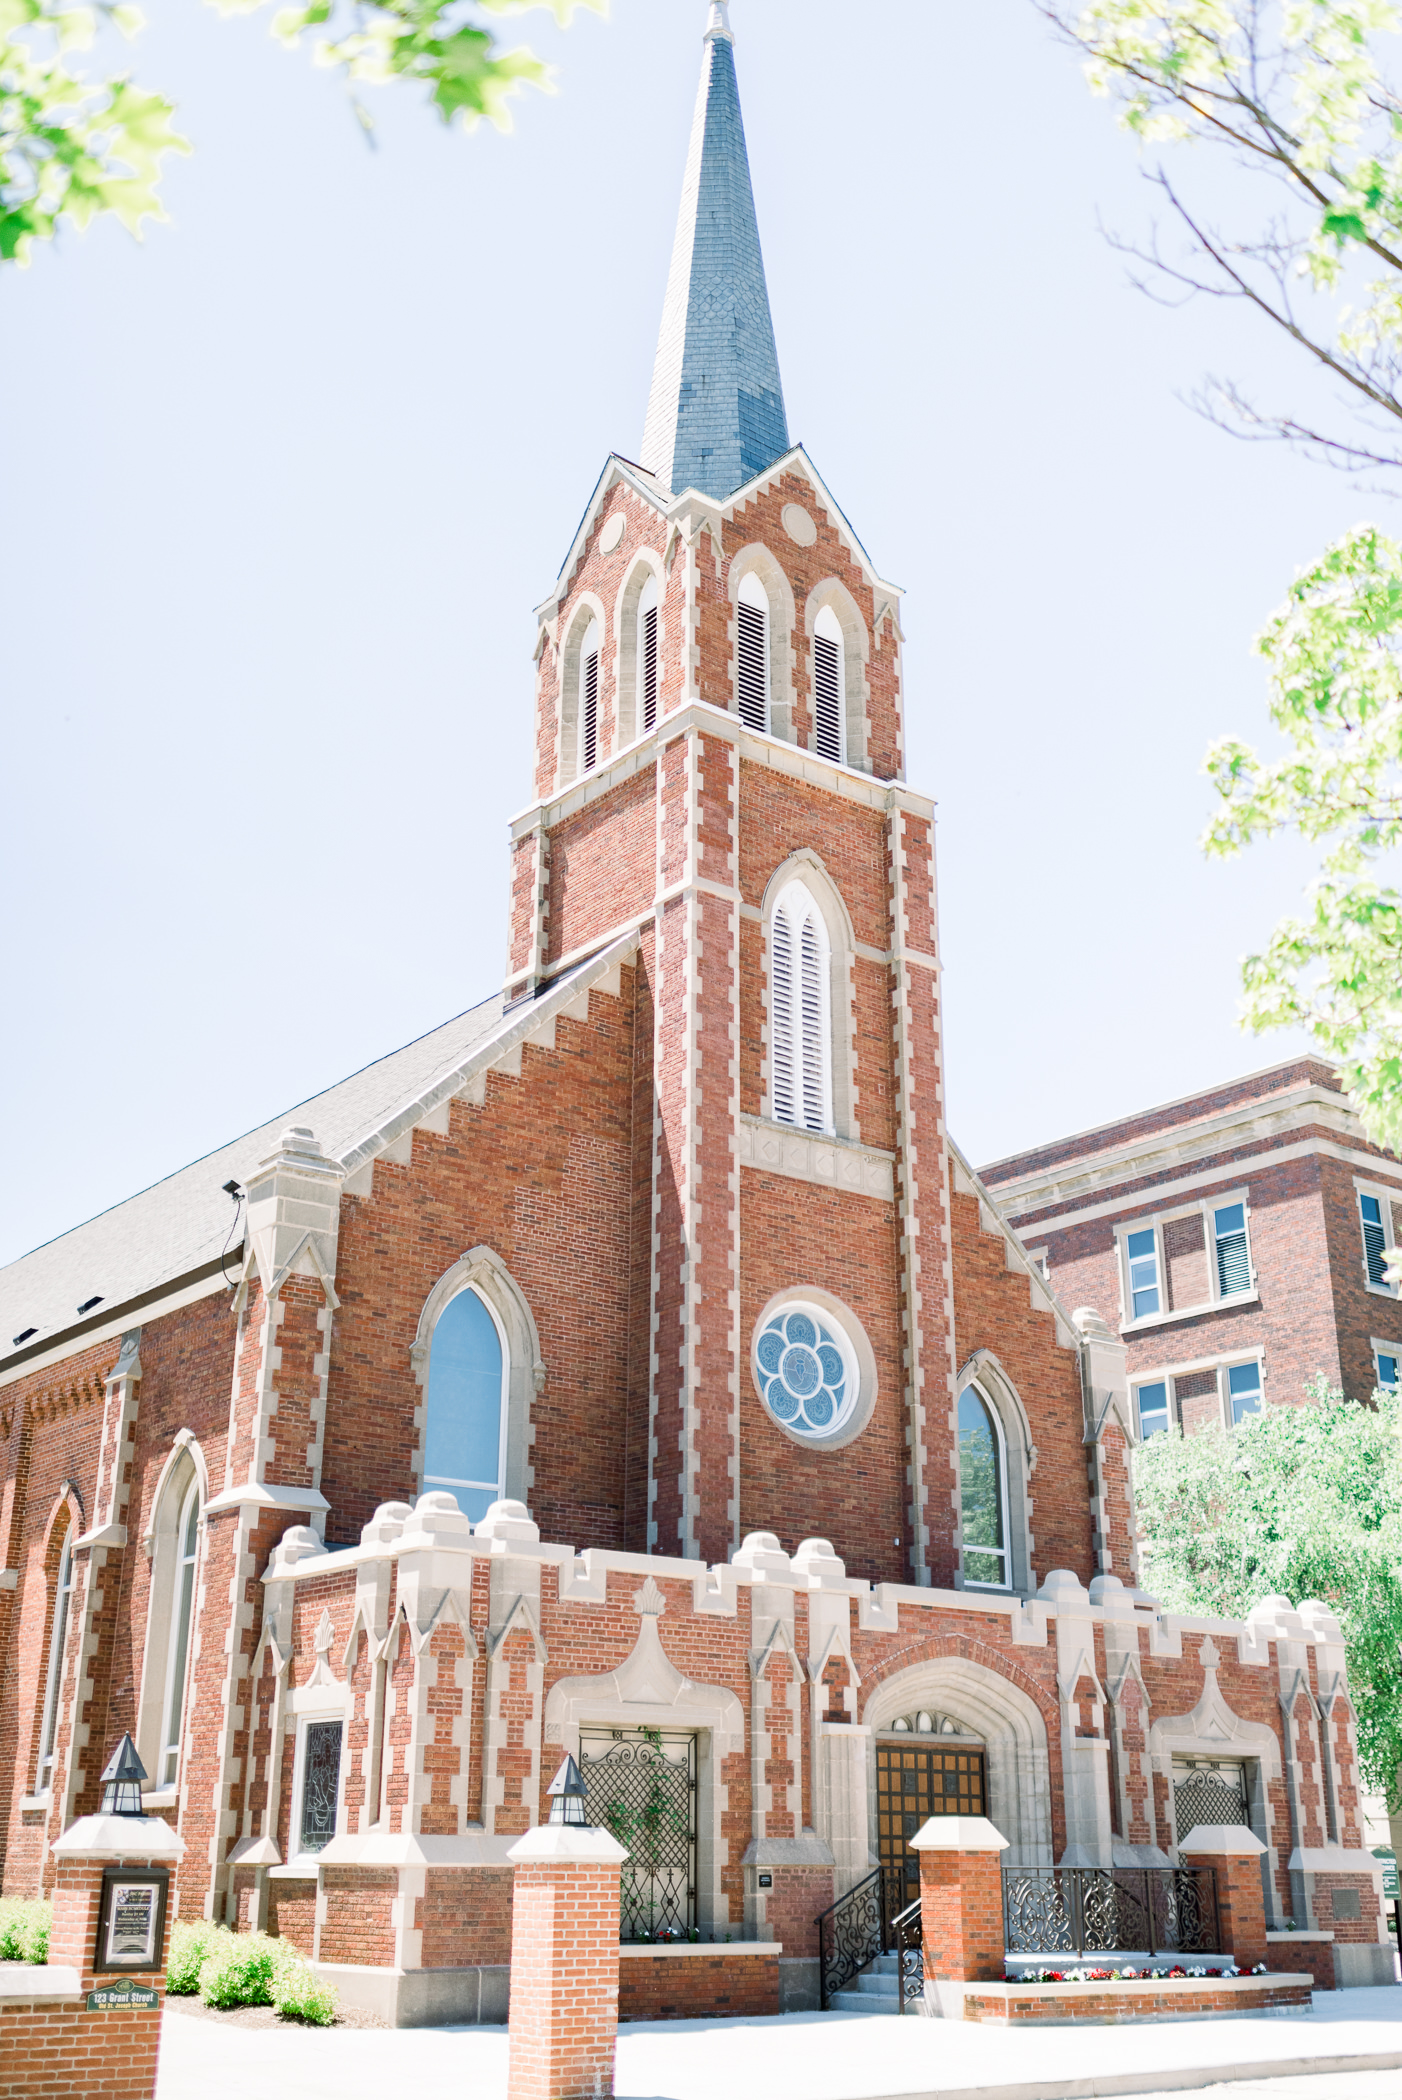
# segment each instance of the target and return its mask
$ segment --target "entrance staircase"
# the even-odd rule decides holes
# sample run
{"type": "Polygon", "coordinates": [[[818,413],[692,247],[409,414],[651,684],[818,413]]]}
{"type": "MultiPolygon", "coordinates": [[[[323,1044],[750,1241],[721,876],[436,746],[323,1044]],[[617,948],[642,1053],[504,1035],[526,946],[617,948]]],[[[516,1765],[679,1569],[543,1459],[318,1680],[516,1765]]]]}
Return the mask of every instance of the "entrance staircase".
{"type": "Polygon", "coordinates": [[[831,1994],[828,2009],[847,2013],[896,2015],[902,2011],[899,1990],[897,1954],[879,1954],[843,1988],[831,1994]]]}

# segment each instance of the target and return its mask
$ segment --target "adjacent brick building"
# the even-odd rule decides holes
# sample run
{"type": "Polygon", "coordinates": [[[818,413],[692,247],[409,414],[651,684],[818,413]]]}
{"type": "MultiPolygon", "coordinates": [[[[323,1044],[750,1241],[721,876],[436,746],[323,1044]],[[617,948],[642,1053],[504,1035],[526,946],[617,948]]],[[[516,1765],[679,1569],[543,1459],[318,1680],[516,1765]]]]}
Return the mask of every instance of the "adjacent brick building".
{"type": "MultiPolygon", "coordinates": [[[[1317,1887],[1357,1892],[1361,1931],[1339,1973],[1392,1978],[1358,1819],[1358,1764],[1338,1626],[1323,1606],[1273,1599],[1246,1625],[1166,1616],[1136,1589],[1125,1346],[1095,1312],[1068,1313],[945,1131],[932,802],[904,781],[900,607],[803,449],[787,441],[724,7],[713,7],[648,427],[669,458],[609,459],[538,621],[534,801],[514,822],[504,992],[0,1273],[0,1844],[7,1891],[48,1885],[51,1840],[89,1807],[114,1736],[130,1727],[150,1775],[148,1806],[181,1829],[180,1908],[280,1930],[398,2021],[504,2016],[516,1839],[543,1819],[545,1788],[566,1750],[583,1764],[593,1813],[628,1845],[620,1932],[635,1944],[694,1934],[735,1954],[687,1960],[730,2006],[814,2002],[818,1913],[881,1862],[905,1873],[909,1833],[932,1812],[988,1813],[1021,1864],[1169,1861],[1192,1820],[1250,1821],[1263,1842],[1270,1917],[1314,1918],[1317,1887]]],[[[687,2003],[652,1957],[627,1979],[625,2011],[687,2003]]]]}
{"type": "Polygon", "coordinates": [[[1402,1308],[1385,1257],[1402,1233],[1402,1161],[1369,1143],[1331,1065],[1304,1057],[987,1166],[981,1173],[1000,1210],[1066,1303],[1096,1305],[1124,1341],[1140,1434],[1167,1427],[1229,1426],[1262,1405],[1298,1404],[1320,1374],[1358,1400],[1397,1385],[1402,1355],[1402,1308]]]}

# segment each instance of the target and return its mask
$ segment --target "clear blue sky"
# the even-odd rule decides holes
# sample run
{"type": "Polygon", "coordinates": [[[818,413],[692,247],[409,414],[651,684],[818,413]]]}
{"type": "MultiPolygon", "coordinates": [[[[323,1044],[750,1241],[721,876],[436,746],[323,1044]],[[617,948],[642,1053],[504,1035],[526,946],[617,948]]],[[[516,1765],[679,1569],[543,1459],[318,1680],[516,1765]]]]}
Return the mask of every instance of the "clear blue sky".
{"type": "MultiPolygon", "coordinates": [[[[195,0],[151,0],[137,76],[172,93],[197,154],[169,167],[170,227],[70,235],[0,282],[0,575],[3,579],[6,1176],[0,1194],[0,1259],[11,1258],[490,994],[504,969],[506,816],[527,801],[533,607],[550,587],[605,454],[638,450],[700,55],[704,0],[614,0],[611,19],[522,27],[561,66],[558,98],[524,97],[511,137],[445,131],[407,87],[376,94],[380,149],[367,151],[335,78],[273,43],[264,14],[223,20],[195,0]]],[[[1294,1046],[1236,1031],[1237,961],[1298,893],[1304,863],[1286,848],[1208,868],[1195,845],[1208,805],[1199,760],[1212,734],[1262,731],[1265,687],[1247,645],[1301,562],[1375,505],[1320,468],[1216,434],[1175,398],[1213,367],[1300,406],[1303,383],[1285,349],[1220,305],[1167,314],[1134,291],[1096,225],[1142,226],[1147,202],[1132,148],[1027,0],[733,0],[737,60],[790,421],[886,574],[906,586],[908,774],[939,800],[950,1124],[976,1162],[1279,1059],[1294,1046]]]]}

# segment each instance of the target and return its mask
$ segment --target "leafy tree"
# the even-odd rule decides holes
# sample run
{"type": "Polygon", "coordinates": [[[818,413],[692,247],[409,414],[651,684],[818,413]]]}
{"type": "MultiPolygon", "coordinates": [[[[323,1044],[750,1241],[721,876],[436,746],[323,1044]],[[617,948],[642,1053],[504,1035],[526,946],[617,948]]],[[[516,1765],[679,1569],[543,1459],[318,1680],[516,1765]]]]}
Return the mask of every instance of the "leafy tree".
{"type": "MultiPolygon", "coordinates": [[[[174,106],[163,96],[137,88],[128,77],[90,78],[71,69],[70,54],[89,49],[99,28],[110,24],[130,38],[144,25],[139,8],[103,0],[71,7],[62,0],[0,0],[0,261],[28,262],[34,239],[52,238],[61,215],[82,229],[100,212],[113,212],[135,234],[146,221],[166,218],[157,190],[164,155],[190,149],[173,128],[174,106]]],[[[313,46],[316,63],[339,68],[353,86],[402,79],[422,82],[441,118],[473,124],[482,117],[509,129],[509,98],[526,85],[549,91],[551,70],[525,47],[502,50],[482,18],[545,9],[567,24],[579,6],[605,12],[608,0],[313,0],[280,10],[272,30],[291,48],[309,31],[321,31],[313,46]]],[[[212,0],[226,12],[252,12],[264,0],[212,0]]],[[[371,119],[352,90],[352,106],[368,133],[371,119]]]]}
{"type": "MultiPolygon", "coordinates": [[[[1296,342],[1316,371],[1330,376],[1352,416],[1341,428],[1260,406],[1235,382],[1209,380],[1197,405],[1240,436],[1284,439],[1349,470],[1388,472],[1402,467],[1402,98],[1383,62],[1402,17],[1392,0],[1092,0],[1082,8],[1041,0],[1037,4],[1084,55],[1091,88],[1116,102],[1121,123],[1142,143],[1145,173],[1165,201],[1185,246],[1168,252],[1157,234],[1138,255],[1141,284],[1169,298],[1199,294],[1241,301],[1296,342]],[[1243,177],[1218,189],[1224,225],[1186,197],[1165,148],[1208,144],[1243,177]]],[[[1284,757],[1270,762],[1234,738],[1213,745],[1206,768],[1222,801],[1203,839],[1209,854],[1233,855],[1255,838],[1289,831],[1323,851],[1303,913],[1282,919],[1263,950],[1244,959],[1244,1019],[1257,1030],[1297,1024],[1339,1065],[1372,1139],[1397,1148],[1402,1136],[1402,895],[1383,879],[1402,815],[1397,768],[1402,725],[1397,659],[1402,557],[1391,538],[1363,526],[1305,569],[1257,644],[1271,671],[1273,720],[1287,742],[1284,757]]]]}
{"type": "Polygon", "coordinates": [[[1165,1606],[1179,1612],[1242,1617],[1270,1594],[1323,1601],[1338,1616],[1344,1635],[1362,1768],[1368,1783],[1402,1806],[1402,1565],[1402,1472],[1398,1454],[1402,1397],[1381,1390],[1362,1406],[1318,1378],[1310,1389],[1314,1406],[1271,1406],[1229,1431],[1158,1435],[1137,1450],[1134,1469],[1137,1506],[1147,1542],[1146,1584],[1165,1606]]]}

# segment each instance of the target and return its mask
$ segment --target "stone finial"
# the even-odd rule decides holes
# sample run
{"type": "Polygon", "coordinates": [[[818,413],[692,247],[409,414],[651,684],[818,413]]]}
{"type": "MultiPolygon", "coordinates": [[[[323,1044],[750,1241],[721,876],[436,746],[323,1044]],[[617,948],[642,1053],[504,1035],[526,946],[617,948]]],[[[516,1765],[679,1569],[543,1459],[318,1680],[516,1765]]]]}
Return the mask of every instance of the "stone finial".
{"type": "Polygon", "coordinates": [[[721,37],[734,41],[726,0],[712,0],[704,40],[709,41],[714,38],[721,37]]]}
{"type": "Polygon", "coordinates": [[[666,1612],[666,1599],[655,1579],[650,1574],[644,1584],[633,1596],[633,1607],[640,1617],[659,1617],[666,1612]]]}
{"type": "Polygon", "coordinates": [[[270,1557],[269,1572],[281,1572],[294,1568],[305,1559],[326,1554],[327,1549],[323,1540],[315,1530],[308,1526],[298,1525],[289,1527],[274,1547],[270,1557]]]}
{"type": "Polygon", "coordinates": [[[361,1529],[361,1545],[388,1545],[400,1537],[414,1512],[412,1505],[404,1502],[392,1501],[378,1506],[373,1516],[361,1529]]]}
{"type": "Polygon", "coordinates": [[[1072,1312],[1072,1323],[1083,1338],[1115,1342],[1119,1339],[1095,1308],[1083,1306],[1072,1312]]]}
{"type": "Polygon", "coordinates": [[[1220,1662],[1220,1652],[1210,1637],[1205,1637],[1201,1643],[1200,1654],[1201,1663],[1205,1672],[1216,1672],[1220,1662]]]}

